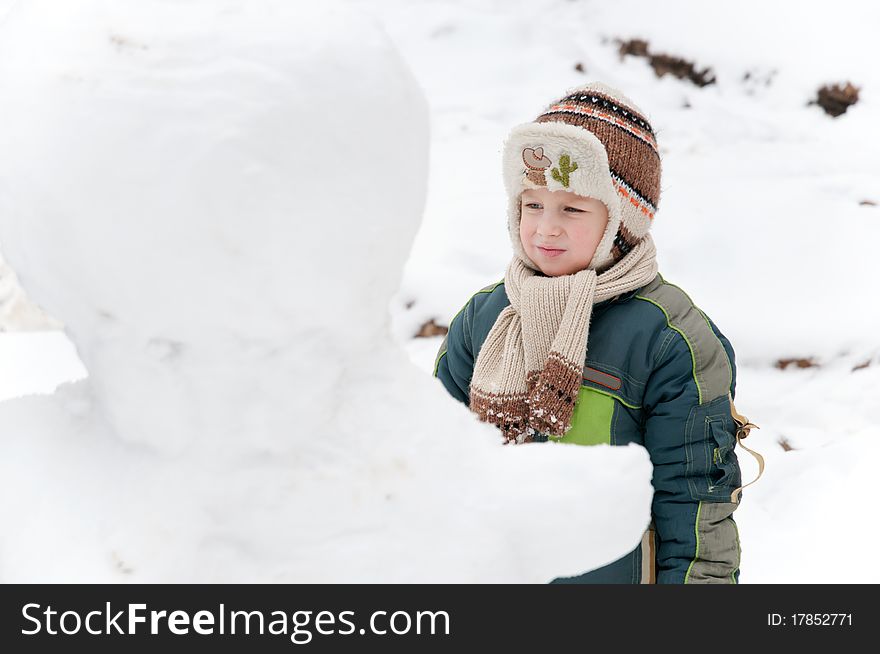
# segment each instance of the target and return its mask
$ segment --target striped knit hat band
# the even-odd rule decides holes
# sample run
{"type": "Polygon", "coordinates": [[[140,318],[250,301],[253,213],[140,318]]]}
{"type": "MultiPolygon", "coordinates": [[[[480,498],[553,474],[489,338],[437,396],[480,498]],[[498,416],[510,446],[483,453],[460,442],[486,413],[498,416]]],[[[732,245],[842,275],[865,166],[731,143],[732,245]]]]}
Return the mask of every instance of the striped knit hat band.
{"type": "Polygon", "coordinates": [[[515,127],[506,140],[503,153],[504,180],[509,199],[509,230],[515,253],[529,268],[538,269],[525,253],[519,240],[520,194],[524,189],[542,187],[552,190],[565,190],[601,200],[608,208],[609,220],[605,233],[588,268],[601,272],[620,260],[648,233],[659,204],[661,163],[655,134],[644,113],[623,94],[601,83],[594,83],[568,91],[559,101],[551,104],[535,121],[515,127]]]}

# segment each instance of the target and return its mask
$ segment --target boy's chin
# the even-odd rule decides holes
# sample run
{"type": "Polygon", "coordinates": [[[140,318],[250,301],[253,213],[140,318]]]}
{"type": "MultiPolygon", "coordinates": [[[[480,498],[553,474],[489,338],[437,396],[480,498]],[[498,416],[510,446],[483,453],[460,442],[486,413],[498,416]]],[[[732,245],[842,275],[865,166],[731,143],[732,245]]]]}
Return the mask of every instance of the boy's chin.
{"type": "Polygon", "coordinates": [[[539,266],[542,273],[547,276],[562,276],[570,273],[568,268],[560,266],[539,266]]]}
{"type": "Polygon", "coordinates": [[[587,268],[588,264],[580,266],[568,265],[544,265],[538,264],[539,269],[544,275],[553,277],[569,275],[577,273],[587,268]]]}

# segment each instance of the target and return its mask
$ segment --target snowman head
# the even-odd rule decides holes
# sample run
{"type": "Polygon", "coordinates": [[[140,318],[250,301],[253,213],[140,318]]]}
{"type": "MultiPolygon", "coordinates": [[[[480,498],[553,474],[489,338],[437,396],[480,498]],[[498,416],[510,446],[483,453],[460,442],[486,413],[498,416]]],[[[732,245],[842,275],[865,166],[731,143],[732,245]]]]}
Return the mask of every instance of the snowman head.
{"type": "Polygon", "coordinates": [[[427,134],[425,102],[410,75],[377,27],[369,42],[352,43],[357,16],[330,7],[305,9],[279,0],[251,3],[200,0],[184,3],[130,1],[65,3],[39,0],[18,5],[0,30],[0,94],[4,99],[0,148],[11,155],[0,158],[0,243],[30,295],[65,325],[96,385],[117,396],[133,385],[141,395],[173,402],[181,378],[191,393],[206,369],[215,381],[263,374],[283,350],[288,361],[313,361],[314,352],[327,350],[326,365],[335,371],[346,353],[362,352],[385,334],[388,307],[419,222],[425,193],[427,134]]]}

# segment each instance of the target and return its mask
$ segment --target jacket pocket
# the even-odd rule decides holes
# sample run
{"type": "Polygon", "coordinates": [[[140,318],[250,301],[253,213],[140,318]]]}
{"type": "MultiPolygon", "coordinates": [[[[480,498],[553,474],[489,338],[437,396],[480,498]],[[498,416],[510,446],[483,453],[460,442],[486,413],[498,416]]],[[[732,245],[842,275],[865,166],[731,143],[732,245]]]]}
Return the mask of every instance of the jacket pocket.
{"type": "Polygon", "coordinates": [[[714,496],[719,490],[728,493],[741,484],[738,461],[734,450],[735,442],[735,425],[733,419],[722,416],[711,416],[706,418],[706,442],[713,447],[712,458],[712,468],[710,474],[711,483],[708,489],[714,496]]]}
{"type": "Polygon", "coordinates": [[[574,408],[571,427],[559,441],[584,445],[611,444],[611,427],[617,403],[614,397],[587,386],[581,386],[574,408]]]}
{"type": "Polygon", "coordinates": [[[730,496],[734,489],[740,485],[741,479],[738,461],[734,451],[736,426],[731,413],[727,396],[722,396],[708,403],[693,407],[688,420],[686,430],[686,476],[691,497],[695,500],[712,501],[721,501],[730,496]]]}

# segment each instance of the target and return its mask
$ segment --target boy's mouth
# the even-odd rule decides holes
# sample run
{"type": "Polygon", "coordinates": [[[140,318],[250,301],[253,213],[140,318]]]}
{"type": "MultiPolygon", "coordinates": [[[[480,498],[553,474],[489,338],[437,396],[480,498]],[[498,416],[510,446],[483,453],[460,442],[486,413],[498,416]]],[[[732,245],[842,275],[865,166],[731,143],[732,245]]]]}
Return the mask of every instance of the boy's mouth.
{"type": "Polygon", "coordinates": [[[551,257],[555,257],[565,252],[565,249],[551,248],[541,246],[537,246],[537,248],[544,256],[551,257]]]}

